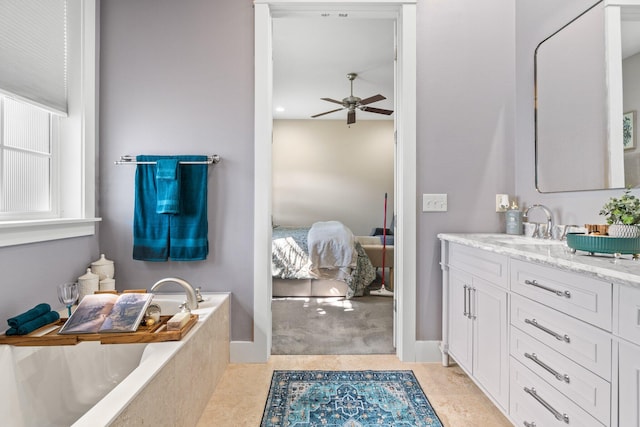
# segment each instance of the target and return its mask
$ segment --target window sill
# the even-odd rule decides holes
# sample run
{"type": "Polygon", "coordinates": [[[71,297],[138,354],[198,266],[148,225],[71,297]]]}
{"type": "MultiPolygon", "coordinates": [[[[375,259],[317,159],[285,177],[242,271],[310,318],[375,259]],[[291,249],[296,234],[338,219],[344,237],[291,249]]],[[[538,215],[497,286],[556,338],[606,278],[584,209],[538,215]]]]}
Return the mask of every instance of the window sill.
{"type": "Polygon", "coordinates": [[[102,218],[66,218],[64,219],[30,220],[28,221],[4,221],[0,222],[0,247],[10,246],[31,243],[77,237],[95,235],[95,223],[100,222],[102,218]]]}

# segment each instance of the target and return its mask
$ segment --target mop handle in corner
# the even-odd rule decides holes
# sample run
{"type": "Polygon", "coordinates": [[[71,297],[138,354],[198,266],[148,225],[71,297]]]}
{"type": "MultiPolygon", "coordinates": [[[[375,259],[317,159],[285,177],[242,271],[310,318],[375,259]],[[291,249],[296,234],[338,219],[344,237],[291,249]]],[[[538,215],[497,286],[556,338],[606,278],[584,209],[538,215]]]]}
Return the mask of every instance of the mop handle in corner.
{"type": "Polygon", "coordinates": [[[387,193],[385,192],[384,200],[384,204],[383,237],[383,241],[382,264],[382,289],[384,289],[385,281],[385,266],[386,244],[386,229],[387,207],[387,193]]]}

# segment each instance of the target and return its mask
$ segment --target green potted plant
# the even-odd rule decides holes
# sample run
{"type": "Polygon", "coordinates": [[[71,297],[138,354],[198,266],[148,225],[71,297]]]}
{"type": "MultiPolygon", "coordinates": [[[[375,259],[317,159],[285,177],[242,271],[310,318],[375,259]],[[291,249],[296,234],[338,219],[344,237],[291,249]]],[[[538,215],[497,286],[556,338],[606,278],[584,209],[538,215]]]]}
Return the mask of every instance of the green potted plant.
{"type": "Polygon", "coordinates": [[[640,237],[640,227],[637,225],[640,224],[640,198],[631,194],[631,189],[627,188],[619,198],[611,197],[603,206],[599,214],[606,217],[607,222],[609,225],[608,234],[613,237],[640,237]]]}

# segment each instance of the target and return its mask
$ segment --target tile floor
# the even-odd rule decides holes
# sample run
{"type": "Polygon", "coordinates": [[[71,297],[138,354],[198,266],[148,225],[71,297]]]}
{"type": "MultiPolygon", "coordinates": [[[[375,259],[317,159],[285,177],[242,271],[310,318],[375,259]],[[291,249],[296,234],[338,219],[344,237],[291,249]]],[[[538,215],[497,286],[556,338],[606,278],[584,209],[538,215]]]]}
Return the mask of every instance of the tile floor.
{"type": "Polygon", "coordinates": [[[475,426],[498,427],[511,427],[512,425],[466,375],[459,367],[453,366],[446,368],[439,363],[403,363],[394,355],[371,355],[363,356],[332,355],[328,356],[272,356],[266,364],[230,364],[225,371],[222,378],[199,421],[198,427],[259,427],[269,389],[273,370],[310,370],[314,369],[335,370],[413,370],[429,400],[445,427],[464,427],[475,426]]]}

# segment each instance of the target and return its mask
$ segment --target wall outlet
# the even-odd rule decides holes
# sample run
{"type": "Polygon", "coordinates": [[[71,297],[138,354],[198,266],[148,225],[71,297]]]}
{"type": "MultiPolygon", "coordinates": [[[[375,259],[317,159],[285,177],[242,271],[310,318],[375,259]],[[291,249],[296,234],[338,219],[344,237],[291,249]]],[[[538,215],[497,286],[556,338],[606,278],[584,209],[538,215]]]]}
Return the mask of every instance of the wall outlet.
{"type": "Polygon", "coordinates": [[[440,212],[447,211],[447,194],[423,194],[423,212],[440,212]]]}
{"type": "Polygon", "coordinates": [[[496,194],[496,201],[495,206],[496,212],[506,212],[509,206],[509,196],[506,194],[496,194]]]}

